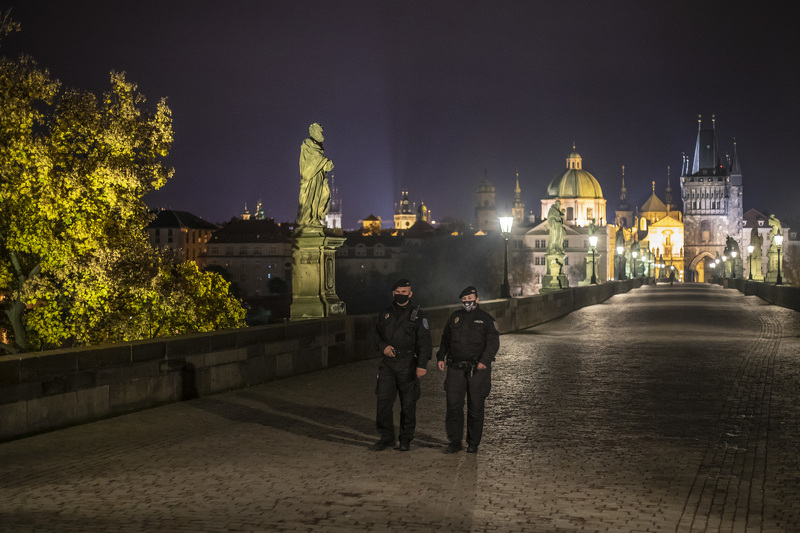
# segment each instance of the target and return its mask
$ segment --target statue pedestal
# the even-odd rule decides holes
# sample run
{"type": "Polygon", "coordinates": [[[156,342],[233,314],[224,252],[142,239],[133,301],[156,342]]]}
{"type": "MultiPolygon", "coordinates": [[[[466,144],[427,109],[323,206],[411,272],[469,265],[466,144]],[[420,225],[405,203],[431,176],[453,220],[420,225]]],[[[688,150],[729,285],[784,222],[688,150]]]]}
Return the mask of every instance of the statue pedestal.
{"type": "Polygon", "coordinates": [[[563,274],[563,266],[566,255],[561,252],[556,254],[546,254],[545,258],[547,267],[547,274],[542,277],[542,286],[539,291],[540,294],[565,289],[569,287],[567,276],[563,274]]]}
{"type": "MultiPolygon", "coordinates": [[[[592,254],[590,253],[585,257],[586,267],[586,275],[584,280],[578,282],[578,286],[584,286],[591,285],[591,281],[593,269],[593,265],[592,254]]],[[[594,258],[594,269],[596,282],[599,284],[600,283],[600,279],[597,271],[599,255],[597,253],[594,258]]]]}
{"type": "Polygon", "coordinates": [[[752,281],[764,281],[764,276],[762,273],[762,262],[760,256],[756,258],[751,258],[749,262],[750,273],[749,273],[752,278],[752,281]]]}
{"type": "MultiPolygon", "coordinates": [[[[777,279],[778,267],[778,253],[777,248],[770,247],[768,254],[768,268],[766,276],[764,278],[765,283],[776,283],[777,279]]],[[[781,257],[781,273],[783,276],[783,257],[781,257]]],[[[755,281],[755,274],[754,279],[755,281]]]]}
{"type": "Polygon", "coordinates": [[[345,241],[344,237],[337,236],[320,226],[300,226],[295,231],[293,244],[292,265],[292,302],[290,310],[290,320],[295,320],[326,317],[346,314],[345,303],[338,298],[335,291],[335,252],[345,241]]]}

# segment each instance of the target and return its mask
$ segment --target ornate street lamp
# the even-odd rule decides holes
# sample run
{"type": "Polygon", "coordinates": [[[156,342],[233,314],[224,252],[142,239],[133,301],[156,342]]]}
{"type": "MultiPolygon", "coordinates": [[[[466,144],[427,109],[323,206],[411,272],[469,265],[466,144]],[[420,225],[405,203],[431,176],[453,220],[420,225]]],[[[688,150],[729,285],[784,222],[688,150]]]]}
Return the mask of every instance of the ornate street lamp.
{"type": "Polygon", "coordinates": [[[782,234],[777,234],[774,236],[774,240],[777,247],[778,255],[778,267],[776,281],[776,285],[782,285],[781,268],[781,250],[783,238],[782,234]]]}
{"type": "Polygon", "coordinates": [[[508,275],[508,242],[514,218],[510,216],[503,217],[498,217],[499,223],[500,221],[501,232],[504,238],[504,280],[501,287],[500,296],[502,298],[510,298],[510,289],[508,275]]]}
{"type": "Polygon", "coordinates": [[[618,280],[622,280],[626,279],[625,274],[624,255],[623,257],[624,250],[624,246],[618,245],[616,249],[618,256],[617,265],[618,263],[620,272],[619,271],[617,278],[618,280]]]}
{"type": "Polygon", "coordinates": [[[737,251],[733,250],[731,252],[732,260],[732,264],[731,262],[732,268],[732,278],[735,279],[736,277],[736,263],[735,259],[737,255],[737,251]]]}
{"type": "Polygon", "coordinates": [[[592,267],[591,284],[597,284],[597,281],[595,273],[595,261],[596,247],[598,240],[598,235],[590,235],[589,238],[590,245],[592,252],[592,267]]]}
{"type": "Polygon", "coordinates": [[[722,259],[723,263],[722,264],[722,276],[720,277],[725,278],[727,275],[727,255],[723,254],[722,259]]]}
{"type": "Polygon", "coordinates": [[[748,272],[749,270],[748,280],[752,280],[752,256],[754,249],[754,245],[749,245],[747,246],[748,254],[748,272]]]}
{"type": "Polygon", "coordinates": [[[636,261],[638,254],[637,250],[632,252],[633,264],[633,277],[634,279],[637,277],[636,262],[636,261]]]}

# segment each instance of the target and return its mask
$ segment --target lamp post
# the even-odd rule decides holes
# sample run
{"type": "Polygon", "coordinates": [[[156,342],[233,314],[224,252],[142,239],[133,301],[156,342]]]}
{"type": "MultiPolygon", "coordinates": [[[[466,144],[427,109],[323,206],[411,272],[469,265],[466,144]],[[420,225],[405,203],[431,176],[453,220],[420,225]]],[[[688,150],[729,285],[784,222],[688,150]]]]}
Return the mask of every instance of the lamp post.
{"type": "Polygon", "coordinates": [[[724,278],[727,276],[727,255],[723,254],[722,259],[723,262],[722,275],[721,277],[724,278]]]}
{"type": "Polygon", "coordinates": [[[514,217],[506,216],[504,217],[498,217],[499,223],[500,221],[501,232],[504,238],[504,280],[501,287],[500,296],[502,298],[510,298],[510,289],[508,275],[508,240],[510,235],[514,217]]]}
{"type": "Polygon", "coordinates": [[[617,280],[622,280],[626,279],[625,274],[624,255],[623,257],[624,250],[624,246],[620,245],[616,249],[618,256],[617,262],[619,266],[618,267],[620,271],[617,276],[617,280]]]}
{"type": "Polygon", "coordinates": [[[749,274],[748,276],[748,280],[752,280],[752,254],[754,250],[754,246],[753,245],[749,245],[747,246],[748,254],[748,270],[749,274]]]}
{"type": "Polygon", "coordinates": [[[736,277],[736,259],[737,253],[734,249],[731,252],[732,260],[731,258],[732,272],[732,278],[735,279],[736,277]]]}
{"type": "Polygon", "coordinates": [[[781,266],[781,250],[783,238],[782,234],[776,234],[774,238],[775,243],[777,247],[778,255],[778,267],[776,281],[776,285],[782,285],[781,266]]]}
{"type": "Polygon", "coordinates": [[[634,280],[637,276],[636,264],[636,260],[638,255],[638,251],[633,251],[631,255],[632,255],[633,261],[633,276],[634,280]]]}
{"type": "Polygon", "coordinates": [[[595,271],[595,259],[596,247],[598,240],[598,235],[590,235],[589,238],[590,245],[592,252],[592,267],[591,284],[597,284],[597,281],[595,271]]]}

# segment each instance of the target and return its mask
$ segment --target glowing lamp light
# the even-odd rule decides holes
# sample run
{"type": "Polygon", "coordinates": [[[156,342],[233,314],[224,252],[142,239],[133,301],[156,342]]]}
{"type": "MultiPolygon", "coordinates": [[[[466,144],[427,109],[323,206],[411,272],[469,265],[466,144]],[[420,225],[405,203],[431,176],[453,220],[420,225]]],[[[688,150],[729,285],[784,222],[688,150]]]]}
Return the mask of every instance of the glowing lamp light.
{"type": "Polygon", "coordinates": [[[747,248],[749,254],[752,254],[754,250],[754,246],[752,245],[748,245],[747,248]]]}
{"type": "Polygon", "coordinates": [[[624,251],[624,247],[622,246],[618,246],[616,249],[618,254],[621,255],[622,255],[624,251]]]}
{"type": "Polygon", "coordinates": [[[514,218],[510,216],[505,216],[503,217],[498,217],[501,229],[501,233],[505,234],[510,233],[513,223],[514,218]]]}
{"type": "Polygon", "coordinates": [[[731,257],[735,259],[737,255],[737,253],[735,250],[731,252],[731,257]]]}
{"type": "Polygon", "coordinates": [[[593,248],[595,248],[598,242],[598,236],[596,235],[590,235],[589,238],[590,246],[593,248]]]}
{"type": "Polygon", "coordinates": [[[775,235],[774,239],[775,243],[777,246],[781,246],[783,241],[783,235],[779,234],[777,235],[775,235]]]}

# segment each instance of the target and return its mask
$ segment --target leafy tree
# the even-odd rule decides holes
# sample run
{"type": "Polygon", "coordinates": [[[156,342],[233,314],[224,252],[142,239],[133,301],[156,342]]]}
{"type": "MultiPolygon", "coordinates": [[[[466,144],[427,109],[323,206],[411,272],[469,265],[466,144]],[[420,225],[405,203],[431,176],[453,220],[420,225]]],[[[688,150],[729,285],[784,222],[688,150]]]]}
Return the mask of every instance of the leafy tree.
{"type": "MultiPolygon", "coordinates": [[[[86,344],[228,327],[240,323],[244,313],[239,304],[228,295],[227,284],[217,275],[200,273],[194,264],[173,265],[148,248],[144,229],[150,217],[142,196],[164,185],[174,171],[163,163],[172,142],[172,118],[165,100],[158,101],[154,112],[144,108],[145,97],[120,73],[112,72],[108,91],[99,98],[87,91],[66,89],[28,57],[13,60],[0,57],[0,294],[13,341],[0,347],[11,352],[78,344],[86,344]],[[152,322],[143,316],[153,317],[159,327],[141,325],[152,322]]],[[[0,38],[12,28],[6,13],[1,20],[0,38]]]]}

